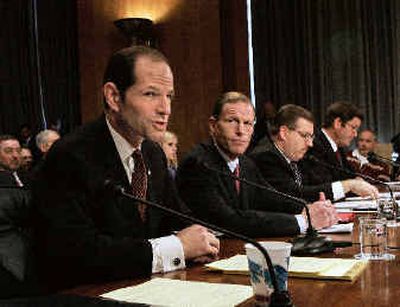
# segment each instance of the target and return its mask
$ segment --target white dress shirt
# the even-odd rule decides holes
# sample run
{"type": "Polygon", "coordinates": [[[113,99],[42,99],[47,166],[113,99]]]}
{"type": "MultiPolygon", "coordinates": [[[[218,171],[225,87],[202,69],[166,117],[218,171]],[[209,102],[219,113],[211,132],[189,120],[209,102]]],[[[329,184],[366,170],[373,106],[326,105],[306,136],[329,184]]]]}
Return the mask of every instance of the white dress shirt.
{"type": "MultiPolygon", "coordinates": [[[[152,246],[153,257],[152,266],[152,273],[165,272],[185,268],[185,261],[182,243],[179,238],[173,235],[151,239],[148,239],[152,246]]],[[[134,170],[134,161],[131,154],[136,150],[141,150],[141,144],[136,148],[133,147],[117,132],[113,128],[106,117],[106,122],[109,129],[124,168],[129,182],[131,182],[132,174],[134,170]]],[[[148,170],[147,175],[151,176],[150,170],[148,170]]]]}

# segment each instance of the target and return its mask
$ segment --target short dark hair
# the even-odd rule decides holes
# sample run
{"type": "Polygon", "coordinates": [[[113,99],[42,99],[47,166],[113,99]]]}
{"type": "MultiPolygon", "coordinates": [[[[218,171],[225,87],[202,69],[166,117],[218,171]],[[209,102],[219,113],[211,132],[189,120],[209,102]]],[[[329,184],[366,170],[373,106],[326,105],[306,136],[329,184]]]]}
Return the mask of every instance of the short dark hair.
{"type": "MultiPolygon", "coordinates": [[[[134,46],[122,49],[114,53],[109,60],[103,78],[103,85],[110,81],[115,84],[123,100],[124,99],[126,90],[136,82],[136,78],[134,68],[139,57],[148,57],[155,61],[164,62],[169,65],[167,58],[158,50],[145,46],[134,46]]],[[[106,108],[108,107],[106,101],[104,101],[106,108]]]]}
{"type": "Polygon", "coordinates": [[[325,128],[332,127],[333,123],[336,118],[340,118],[343,124],[351,120],[356,117],[363,121],[363,115],[361,111],[353,104],[347,101],[337,101],[328,106],[326,115],[325,120],[323,126],[325,128]]]}
{"type": "Polygon", "coordinates": [[[295,129],[296,123],[299,118],[304,118],[314,124],[314,118],[311,112],[304,108],[300,106],[292,104],[288,104],[281,107],[278,111],[275,117],[272,122],[271,129],[271,135],[277,135],[281,126],[286,126],[291,129],[295,129]]]}
{"type": "Polygon", "coordinates": [[[15,140],[19,141],[18,140],[15,136],[8,134],[2,134],[4,135],[0,135],[0,143],[4,141],[11,140],[15,140]]]}
{"type": "Polygon", "coordinates": [[[252,107],[254,111],[254,107],[249,98],[244,94],[239,92],[231,91],[230,92],[226,92],[219,96],[216,101],[213,109],[212,116],[216,119],[218,119],[222,111],[224,105],[228,103],[232,103],[243,102],[247,103],[252,106],[252,107]]]}

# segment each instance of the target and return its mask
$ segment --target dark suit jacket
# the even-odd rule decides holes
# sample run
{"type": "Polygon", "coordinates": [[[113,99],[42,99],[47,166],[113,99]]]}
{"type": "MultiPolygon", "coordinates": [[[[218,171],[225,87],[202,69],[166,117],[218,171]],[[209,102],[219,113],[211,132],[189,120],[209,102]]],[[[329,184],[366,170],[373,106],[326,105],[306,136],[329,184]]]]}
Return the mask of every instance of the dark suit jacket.
{"type": "MultiPolygon", "coordinates": [[[[9,187],[18,186],[18,184],[12,172],[3,170],[0,170],[0,187],[9,187]]],[[[27,187],[29,182],[28,181],[28,174],[21,172],[18,171],[17,174],[21,182],[27,187]]]]}
{"type": "MultiPolygon", "coordinates": [[[[297,221],[293,214],[298,214],[303,210],[301,205],[265,190],[242,183],[239,196],[234,188],[234,179],[214,172],[203,167],[203,162],[212,167],[224,172],[230,172],[226,162],[219,153],[213,144],[210,142],[199,145],[179,164],[177,178],[179,194],[192,211],[200,217],[210,222],[253,237],[294,235],[299,232],[297,221]]],[[[264,180],[254,164],[249,158],[242,156],[240,160],[240,177],[259,184],[265,184],[264,180]]]]}
{"type": "MultiPolygon", "coordinates": [[[[143,223],[139,216],[136,204],[132,200],[116,195],[104,186],[105,180],[110,180],[130,190],[129,182],[116,148],[103,117],[97,121],[83,127],[74,133],[64,137],[53,146],[37,176],[33,189],[33,195],[37,209],[36,225],[37,251],[39,262],[39,271],[43,273],[43,277],[54,286],[58,283],[62,286],[91,281],[101,281],[107,278],[124,278],[150,274],[152,266],[152,250],[151,245],[146,238],[154,238],[168,233],[174,226],[170,219],[156,209],[148,208],[147,223],[143,223]]],[[[180,204],[176,196],[175,189],[169,189],[172,183],[168,175],[165,156],[161,148],[151,141],[143,141],[142,146],[144,160],[149,171],[147,199],[170,207],[174,204],[180,204]]]]}
{"type": "Polygon", "coordinates": [[[319,185],[308,185],[302,184],[300,187],[296,184],[294,174],[289,164],[276,147],[273,144],[273,147],[266,151],[253,154],[250,156],[254,161],[259,169],[265,180],[278,190],[285,193],[313,202],[319,199],[319,192],[324,192],[327,198],[332,199],[333,195],[330,182],[318,184],[319,185]]]}
{"type": "MultiPolygon", "coordinates": [[[[303,177],[303,184],[308,185],[317,185],[325,183],[345,180],[354,177],[340,170],[340,165],[332,148],[328,140],[321,130],[317,130],[312,149],[310,147],[309,153],[316,157],[319,160],[336,168],[335,170],[304,158],[299,164],[303,177]]],[[[341,156],[342,163],[341,167],[351,171],[351,168],[347,161],[345,151],[341,148],[339,148],[341,156]]]]}

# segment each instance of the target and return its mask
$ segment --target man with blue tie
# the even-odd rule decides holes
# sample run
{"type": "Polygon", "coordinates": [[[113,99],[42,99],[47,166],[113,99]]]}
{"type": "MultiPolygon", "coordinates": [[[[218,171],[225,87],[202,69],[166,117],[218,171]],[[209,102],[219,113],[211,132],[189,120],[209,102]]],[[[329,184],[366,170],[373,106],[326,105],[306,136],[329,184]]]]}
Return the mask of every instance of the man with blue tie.
{"type": "Polygon", "coordinates": [[[353,192],[364,195],[376,189],[365,182],[352,179],[348,179],[337,183],[328,181],[315,184],[307,184],[303,178],[303,175],[298,164],[301,161],[308,150],[313,147],[314,135],[314,120],[313,115],[309,111],[298,105],[289,104],[281,107],[273,121],[271,132],[274,146],[270,149],[260,152],[251,155],[265,179],[278,190],[311,201],[318,200],[322,191],[328,199],[336,199],[334,193],[335,185],[345,186],[353,192]]]}

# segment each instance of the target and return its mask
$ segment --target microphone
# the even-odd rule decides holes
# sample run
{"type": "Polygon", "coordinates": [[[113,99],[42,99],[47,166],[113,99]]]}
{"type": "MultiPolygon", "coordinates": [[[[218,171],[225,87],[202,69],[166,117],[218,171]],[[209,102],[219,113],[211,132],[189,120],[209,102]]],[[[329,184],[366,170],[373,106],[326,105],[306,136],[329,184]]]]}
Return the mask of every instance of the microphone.
{"type": "Polygon", "coordinates": [[[394,210],[395,220],[397,217],[397,211],[398,213],[397,203],[394,196],[392,188],[387,183],[383,181],[364,174],[352,171],[341,166],[337,166],[320,160],[313,155],[311,154],[307,154],[305,158],[316,163],[324,166],[333,170],[338,170],[348,175],[361,177],[367,181],[377,184],[385,186],[389,192],[391,198],[394,206],[394,210]]]}
{"type": "Polygon", "coordinates": [[[400,167],[400,163],[398,163],[389,159],[379,155],[373,152],[369,152],[367,156],[368,160],[374,161],[380,161],[385,163],[389,163],[392,166],[396,167],[400,167]]]}
{"type": "Polygon", "coordinates": [[[324,236],[320,236],[313,226],[310,214],[309,209],[305,200],[282,192],[270,187],[253,182],[241,177],[237,176],[230,172],[225,172],[210,166],[205,161],[198,161],[202,166],[208,170],[222,175],[227,176],[244,183],[267,191],[281,196],[285,198],[290,199],[298,203],[305,209],[308,222],[308,227],[305,235],[299,235],[291,240],[292,246],[292,255],[304,255],[317,254],[325,252],[332,252],[338,247],[352,246],[352,242],[340,241],[334,241],[324,236]]]}
{"type": "Polygon", "coordinates": [[[112,192],[116,195],[121,195],[148,206],[156,208],[164,212],[190,222],[201,225],[212,230],[223,233],[223,234],[252,244],[262,253],[266,261],[272,284],[274,290],[271,296],[271,306],[293,306],[292,300],[288,291],[279,290],[278,282],[272,262],[272,261],[268,253],[262,245],[257,241],[245,236],[213,224],[204,221],[167,207],[154,202],[135,197],[130,193],[126,192],[125,188],[120,185],[114,184],[111,180],[107,179],[104,182],[104,187],[112,192]]]}

